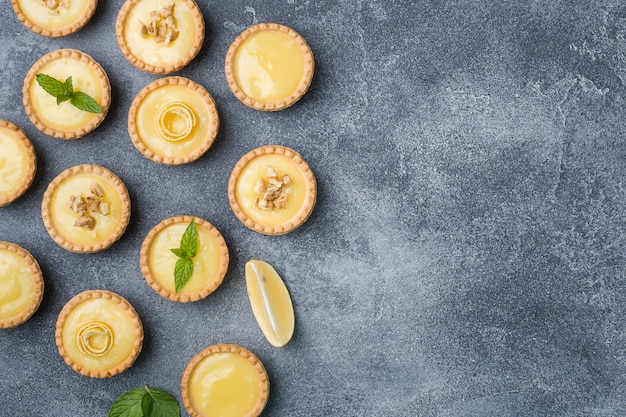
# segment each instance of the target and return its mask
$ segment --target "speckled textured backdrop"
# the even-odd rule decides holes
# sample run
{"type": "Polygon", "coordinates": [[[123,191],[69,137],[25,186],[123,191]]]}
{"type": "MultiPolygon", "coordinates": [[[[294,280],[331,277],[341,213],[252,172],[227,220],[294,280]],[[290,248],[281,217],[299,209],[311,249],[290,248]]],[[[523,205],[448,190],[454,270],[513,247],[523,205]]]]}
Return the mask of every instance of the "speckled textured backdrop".
{"type": "Polygon", "coordinates": [[[15,17],[8,0],[2,0],[0,39],[0,117],[19,125],[33,141],[40,161],[33,187],[15,203],[0,209],[0,238],[26,247],[40,263],[47,283],[43,303],[32,319],[17,328],[0,331],[0,416],[105,416],[111,403],[125,390],[146,384],[163,388],[180,399],[180,378],[188,360],[207,345],[225,342],[241,344],[256,353],[267,368],[272,385],[265,416],[626,416],[626,254],[625,192],[626,4],[622,1],[539,0],[535,1],[275,0],[199,2],[207,24],[206,40],[198,57],[178,74],[200,83],[216,98],[222,125],[214,146],[195,164],[177,167],[161,166],[143,157],[133,146],[126,131],[127,111],[135,94],[158,76],[143,73],[126,62],[115,40],[114,23],[123,0],[101,0],[94,18],[81,32],[65,38],[47,39],[26,30],[15,17]],[[317,175],[319,194],[315,212],[303,227],[283,237],[266,237],[246,229],[230,211],[226,193],[228,177],[236,161],[250,149],[267,144],[285,144],[301,153],[317,175]],[[21,103],[21,85],[28,68],[44,53],[69,46],[91,54],[105,69],[112,83],[113,105],[103,124],[89,136],[69,143],[44,136],[28,121],[21,103]],[[45,186],[66,167],[94,162],[112,169],[127,184],[133,204],[131,222],[123,238],[107,251],[89,255],[71,254],[55,244],[45,231],[39,211],[45,186]],[[222,65],[228,46],[241,31],[257,22],[278,22],[294,28],[308,40],[317,61],[312,89],[293,107],[273,115],[246,108],[231,94],[222,65]],[[61,359],[54,343],[54,325],[61,308],[74,294],[99,287],[120,293],[134,305],[145,324],[145,347],[132,369],[105,381],[76,375],[61,359]],[[140,245],[148,231],[165,217],[188,213],[208,219],[223,233],[231,252],[230,270],[220,289],[202,302],[181,305],[160,298],[143,280],[138,263],[140,245]],[[272,262],[287,283],[296,311],[296,332],[291,342],[280,350],[268,345],[254,319],[245,292],[244,263],[254,257],[272,262]]]}

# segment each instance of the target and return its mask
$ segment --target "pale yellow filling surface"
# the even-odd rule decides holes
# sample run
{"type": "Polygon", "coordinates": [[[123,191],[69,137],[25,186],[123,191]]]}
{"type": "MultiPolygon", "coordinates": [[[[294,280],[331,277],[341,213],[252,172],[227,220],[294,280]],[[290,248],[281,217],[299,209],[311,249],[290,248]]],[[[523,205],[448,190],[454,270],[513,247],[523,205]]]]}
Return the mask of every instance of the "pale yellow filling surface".
{"type": "Polygon", "coordinates": [[[115,302],[104,298],[90,298],[75,306],[66,317],[62,330],[62,336],[63,346],[69,357],[81,366],[92,371],[103,371],[117,366],[129,357],[133,351],[136,338],[136,322],[130,312],[115,302]],[[110,330],[113,340],[107,340],[108,335],[95,335],[89,342],[92,347],[104,346],[108,343],[112,344],[105,355],[94,355],[81,351],[79,336],[82,328],[91,323],[104,323],[110,330]]]}
{"type": "Polygon", "coordinates": [[[147,64],[155,66],[164,66],[173,64],[187,57],[192,50],[197,36],[203,36],[203,33],[197,33],[193,10],[185,2],[169,0],[142,0],[133,5],[129,11],[124,22],[123,36],[131,53],[140,60],[147,64]],[[162,43],[157,43],[154,37],[144,37],[141,33],[142,24],[147,26],[150,22],[150,12],[159,11],[175,2],[173,13],[176,23],[176,29],[179,33],[178,38],[168,44],[162,43]]]}
{"type": "Polygon", "coordinates": [[[44,29],[53,30],[59,30],[70,26],[79,21],[88,9],[89,2],[84,0],[59,0],[59,6],[53,10],[45,6],[45,0],[16,0],[22,12],[30,22],[44,29]]]}
{"type": "Polygon", "coordinates": [[[277,154],[263,154],[252,159],[242,170],[236,181],[235,188],[235,197],[242,211],[251,219],[260,224],[268,226],[275,226],[288,222],[296,215],[304,203],[306,195],[306,186],[304,176],[298,167],[290,158],[277,154]],[[259,179],[267,177],[267,170],[269,166],[277,173],[279,178],[285,175],[289,176],[291,183],[286,189],[287,193],[287,204],[285,208],[267,210],[257,207],[257,200],[260,196],[256,194],[254,188],[259,179]]]}
{"type": "Polygon", "coordinates": [[[189,384],[190,396],[195,409],[204,417],[238,417],[245,416],[253,409],[259,398],[260,394],[261,380],[258,373],[250,362],[236,353],[228,352],[212,353],[205,357],[197,364],[190,377],[189,384]]]}
{"type": "Polygon", "coordinates": [[[258,32],[245,39],[238,48],[234,57],[234,73],[237,83],[246,95],[260,102],[270,103],[284,100],[294,93],[301,80],[304,73],[304,55],[294,39],[284,33],[277,31],[268,30],[258,32]]]}
{"type": "Polygon", "coordinates": [[[294,329],[294,311],[289,293],[284,283],[273,267],[265,262],[257,260],[252,260],[246,263],[245,273],[247,290],[254,316],[268,341],[275,347],[282,347],[291,339],[294,329]]]}
{"type": "MultiPolygon", "coordinates": [[[[56,98],[45,91],[37,82],[34,77],[28,91],[33,111],[39,120],[45,125],[55,130],[62,131],[72,131],[85,126],[92,122],[100,114],[87,112],[79,109],[72,105],[69,100],[57,105],[56,98]]],[[[38,74],[45,74],[63,82],[71,76],[74,91],[80,91],[92,97],[101,106],[104,89],[98,74],[85,63],[70,57],[63,57],[48,62],[38,69],[38,74]]]]}
{"type": "MultiPolygon", "coordinates": [[[[209,132],[209,127],[214,122],[205,102],[200,95],[193,90],[185,86],[175,85],[165,85],[151,91],[144,99],[139,106],[136,115],[136,121],[137,133],[147,148],[159,155],[171,158],[179,158],[190,154],[203,145],[209,132]],[[195,117],[195,123],[186,137],[176,141],[169,140],[158,131],[159,116],[165,107],[176,102],[181,102],[185,104],[195,117]]],[[[182,119],[173,123],[187,123],[182,119]]],[[[175,117],[170,113],[171,118],[175,117]]]]}
{"type": "Polygon", "coordinates": [[[35,279],[32,271],[26,260],[22,257],[15,253],[7,250],[0,249],[0,319],[8,319],[17,316],[27,310],[32,305],[35,292],[35,279]]]}
{"type": "MultiPolygon", "coordinates": [[[[148,263],[154,280],[158,282],[161,287],[172,293],[175,292],[174,270],[178,257],[172,253],[170,249],[179,248],[182,236],[189,222],[171,224],[158,232],[154,237],[150,245],[148,255],[148,263]]],[[[221,261],[221,247],[216,237],[206,228],[196,222],[198,237],[197,255],[193,258],[194,271],[189,281],[178,294],[182,295],[202,291],[216,278],[221,261]]]]}
{"type": "Polygon", "coordinates": [[[29,168],[29,157],[27,148],[22,141],[13,130],[4,127],[0,127],[0,199],[9,196],[19,189],[23,184],[29,168]]]}
{"type": "Polygon", "coordinates": [[[62,181],[55,190],[51,199],[50,210],[53,224],[62,237],[69,241],[79,245],[90,245],[103,243],[113,235],[121,221],[123,210],[122,200],[118,191],[113,184],[101,176],[89,173],[81,173],[69,177],[62,181]],[[71,196],[78,196],[82,195],[86,197],[90,195],[90,188],[94,181],[104,189],[103,201],[110,204],[110,213],[106,216],[99,213],[89,213],[95,220],[95,227],[91,229],[74,226],[75,221],[80,216],[67,205],[71,196]]]}

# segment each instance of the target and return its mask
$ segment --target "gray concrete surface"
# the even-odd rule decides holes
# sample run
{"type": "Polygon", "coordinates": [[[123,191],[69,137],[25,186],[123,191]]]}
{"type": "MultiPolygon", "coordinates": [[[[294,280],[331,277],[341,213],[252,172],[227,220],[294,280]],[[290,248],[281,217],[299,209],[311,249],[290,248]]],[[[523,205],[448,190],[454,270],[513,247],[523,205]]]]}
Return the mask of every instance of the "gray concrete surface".
{"type": "Polygon", "coordinates": [[[105,416],[114,399],[127,389],[147,384],[165,389],[180,399],[180,379],[187,361],[206,346],[222,342],[237,343],[255,352],[268,369],[272,388],[265,416],[626,416],[626,262],[624,105],[626,101],[626,5],[621,1],[493,1],[315,0],[199,2],[207,24],[207,39],[197,59],[178,73],[204,85],[217,101],[222,123],[216,143],[202,159],[185,167],[165,167],[147,160],[133,147],[126,130],[126,113],[135,94],[157,76],[140,72],[125,60],[115,41],[114,22],[123,0],[102,0],[92,21],[79,33],[59,40],[40,37],[20,25],[6,0],[2,4],[0,38],[0,117],[21,126],[34,143],[40,162],[33,186],[20,200],[0,210],[0,239],[21,244],[38,259],[45,275],[46,291],[40,310],[24,325],[0,332],[0,416],[105,416]],[[227,179],[236,161],[248,150],[264,144],[283,144],[301,152],[316,174],[320,193],[315,211],[303,228],[281,237],[264,237],[245,228],[230,211],[226,193],[227,179]],[[81,49],[101,63],[112,81],[113,106],[102,126],[81,140],[65,142],[42,135],[27,119],[21,101],[21,83],[27,70],[43,53],[66,47],[81,49]],[[128,186],[134,207],[126,235],[109,250],[88,256],[66,252],[48,237],[40,217],[40,202],[46,186],[62,169],[82,163],[98,163],[116,172],[128,186]],[[229,92],[222,65],[229,44],[243,30],[256,22],[277,22],[293,27],[308,40],[317,61],[312,88],[297,105],[274,115],[247,109],[229,92]],[[99,287],[120,293],[136,307],[147,332],[143,351],[131,370],[107,380],[94,380],[76,374],[61,360],[54,343],[54,323],[63,305],[78,292],[99,287]],[[208,219],[222,231],[231,251],[231,267],[221,288],[204,301],[183,305],[161,299],[143,280],[138,263],[140,245],[148,231],[164,217],[188,213],[208,219]],[[296,330],[293,340],[281,350],[268,345],[254,319],[245,293],[244,263],[254,257],[272,262],[287,283],[296,309],[296,330]]]}

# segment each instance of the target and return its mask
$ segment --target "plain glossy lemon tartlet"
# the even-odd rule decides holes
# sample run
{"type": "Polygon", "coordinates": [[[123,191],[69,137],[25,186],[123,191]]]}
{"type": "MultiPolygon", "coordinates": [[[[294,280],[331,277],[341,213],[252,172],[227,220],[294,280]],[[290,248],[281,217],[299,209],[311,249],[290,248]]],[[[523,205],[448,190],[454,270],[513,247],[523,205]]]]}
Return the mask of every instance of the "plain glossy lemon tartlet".
{"type": "Polygon", "coordinates": [[[146,157],[156,162],[171,165],[191,163],[201,157],[213,144],[219,129],[219,117],[214,100],[204,87],[188,79],[181,77],[167,77],[153,81],[138,93],[131,106],[128,116],[128,131],[134,146],[146,157]]]}
{"type": "Polygon", "coordinates": [[[15,13],[19,20],[30,30],[41,35],[49,37],[59,37],[71,34],[79,30],[90,20],[94,13],[97,5],[97,0],[11,0],[15,13]]]}
{"type": "Polygon", "coordinates": [[[86,164],[69,168],[59,174],[49,185],[44,194],[42,205],[42,216],[45,227],[53,240],[68,251],[88,253],[96,252],[106,249],[122,236],[129,222],[130,216],[130,197],[124,184],[114,173],[107,169],[96,165],[86,164]]]}
{"type": "Polygon", "coordinates": [[[253,353],[243,347],[231,344],[219,344],[208,347],[194,357],[188,364],[184,372],[182,380],[182,396],[184,404],[189,414],[193,417],[255,417],[261,414],[267,402],[269,394],[269,381],[267,373],[262,363],[253,353]]]}
{"type": "Polygon", "coordinates": [[[163,220],[152,229],[145,238],[140,251],[140,264],[143,275],[149,285],[162,297],[179,302],[188,302],[197,301],[205,298],[217,289],[222,282],[228,269],[229,259],[229,252],[225,241],[221,234],[212,224],[205,220],[194,216],[177,216],[163,220]],[[188,282],[177,293],[175,283],[175,269],[179,258],[171,250],[180,247],[182,235],[193,220],[197,231],[197,253],[192,257],[193,271],[188,282]]]}
{"type": "Polygon", "coordinates": [[[32,316],[38,308],[43,297],[44,283],[41,270],[37,262],[30,253],[18,245],[7,242],[0,242],[0,329],[13,327],[22,324],[32,316]]]}
{"type": "Polygon", "coordinates": [[[23,195],[30,186],[34,178],[36,170],[36,154],[33,146],[22,130],[12,123],[5,120],[0,120],[0,167],[0,207],[7,205],[23,195]]]}
{"type": "Polygon", "coordinates": [[[314,69],[314,59],[310,48],[302,36],[289,27],[273,23],[264,23],[250,27],[238,36],[228,50],[225,61],[225,73],[230,88],[236,97],[247,106],[264,111],[277,111],[289,107],[300,99],[308,89],[312,80],[314,69]]]}
{"type": "Polygon", "coordinates": [[[124,55],[131,64],[143,71],[158,74],[167,74],[178,70],[189,64],[198,53],[204,41],[204,19],[198,5],[192,0],[127,0],[118,13],[116,24],[116,35],[118,44],[124,55]]]}
{"type": "Polygon", "coordinates": [[[104,290],[89,290],[76,295],[64,306],[57,319],[55,337],[59,352],[67,364],[80,374],[94,378],[107,378],[118,374],[124,371],[134,363],[141,350],[144,336],[142,323],[134,308],[127,300],[115,293],[104,290]]]}
{"type": "Polygon", "coordinates": [[[89,55],[74,49],[61,49],[49,53],[40,58],[31,68],[25,77],[23,89],[23,103],[28,116],[35,126],[45,134],[61,139],[76,139],[88,134],[99,126],[106,116],[111,100],[111,91],[109,79],[102,67],[89,55]],[[37,74],[45,74],[64,83],[70,76],[74,91],[85,93],[95,100],[103,112],[94,113],[82,110],[71,104],[70,99],[57,105],[57,98],[45,91],[37,81],[37,74]]]}
{"type": "Polygon", "coordinates": [[[272,145],[254,149],[243,156],[235,166],[231,174],[228,185],[228,197],[233,212],[247,227],[260,233],[270,235],[279,235],[287,233],[302,225],[309,217],[315,205],[317,192],[315,176],[306,161],[296,152],[284,146],[272,145]]]}

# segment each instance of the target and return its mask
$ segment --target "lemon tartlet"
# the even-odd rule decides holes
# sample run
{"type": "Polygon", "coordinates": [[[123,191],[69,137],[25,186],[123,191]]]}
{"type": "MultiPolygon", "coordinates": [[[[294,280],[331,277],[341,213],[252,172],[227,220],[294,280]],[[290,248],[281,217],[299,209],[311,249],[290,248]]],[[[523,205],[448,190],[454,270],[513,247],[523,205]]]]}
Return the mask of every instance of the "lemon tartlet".
{"type": "Polygon", "coordinates": [[[154,81],[141,90],[133,101],[128,116],[128,131],[134,146],[146,157],[156,162],[171,165],[185,164],[198,160],[210,147],[216,138],[219,128],[219,118],[216,105],[211,95],[201,85],[182,77],[166,77],[154,81]]]}
{"type": "Polygon", "coordinates": [[[253,353],[243,347],[231,344],[219,344],[208,347],[198,354],[188,363],[182,378],[182,399],[189,414],[193,417],[255,417],[261,414],[267,402],[269,394],[269,381],[267,373],[262,363],[253,353]]]}
{"type": "Polygon", "coordinates": [[[0,149],[3,149],[0,153],[0,207],[7,205],[23,195],[30,186],[34,178],[36,170],[36,154],[33,146],[22,130],[10,122],[0,119],[0,149]]]}
{"type": "Polygon", "coordinates": [[[99,126],[105,117],[111,102],[111,91],[109,79],[102,67],[90,56],[80,51],[72,49],[60,49],[49,53],[40,58],[31,68],[25,77],[23,89],[23,102],[27,115],[36,127],[45,134],[61,139],[74,139],[79,138],[89,133],[99,126]],[[44,74],[62,82],[71,77],[74,91],[88,94],[101,108],[103,112],[93,113],[82,110],[72,105],[69,100],[57,104],[57,99],[42,88],[37,81],[37,74],[44,74]]]}
{"type": "Polygon", "coordinates": [[[311,49],[301,35],[291,28],[276,23],[262,23],[249,28],[239,35],[230,46],[225,59],[225,73],[230,88],[236,97],[247,106],[261,111],[277,111],[291,106],[303,96],[310,86],[314,71],[314,59],[311,49]]]}
{"type": "Polygon", "coordinates": [[[42,216],[45,227],[53,240],[68,251],[88,253],[96,252],[106,249],[122,236],[129,222],[130,214],[130,198],[124,183],[110,170],[96,165],[86,164],[69,168],[59,174],[49,185],[44,194],[42,205],[42,216]]]}
{"type": "Polygon", "coordinates": [[[7,242],[0,242],[0,329],[18,326],[28,320],[38,308],[43,297],[44,283],[41,270],[37,262],[29,252],[18,245],[7,242]]]}
{"type": "Polygon", "coordinates": [[[127,0],[119,11],[116,22],[116,34],[118,45],[129,62],[137,68],[146,72],[158,74],[166,74],[179,70],[191,62],[199,52],[204,40],[204,19],[198,5],[192,0],[127,0]]]}
{"type": "Polygon", "coordinates": [[[177,216],[163,220],[152,229],[145,238],[140,251],[140,264],[143,275],[147,282],[159,295],[170,300],[180,302],[188,302],[197,301],[205,298],[217,289],[222,282],[228,269],[229,259],[229,252],[225,241],[221,234],[212,224],[205,220],[194,216],[177,216]],[[181,238],[192,221],[195,223],[197,232],[197,252],[192,260],[193,266],[193,272],[188,282],[177,293],[175,283],[175,269],[178,258],[171,250],[180,246],[181,238]]]}
{"type": "Polygon", "coordinates": [[[18,19],[30,30],[41,35],[49,37],[59,37],[68,35],[78,31],[90,20],[94,13],[97,6],[97,0],[11,0],[13,8],[18,19]]]}
{"type": "Polygon", "coordinates": [[[89,290],[76,295],[64,306],[57,319],[55,337],[59,352],[67,364],[80,374],[94,378],[107,378],[118,374],[129,368],[135,361],[141,350],[144,336],[142,323],[135,310],[129,302],[118,294],[104,290],[89,290]]]}
{"type": "Polygon", "coordinates": [[[309,217],[315,205],[317,192],[315,176],[306,161],[295,151],[286,147],[275,145],[271,145],[254,149],[242,157],[235,166],[231,174],[228,185],[228,193],[230,205],[235,215],[249,228],[263,234],[272,235],[279,235],[287,233],[302,225],[309,217]]]}

